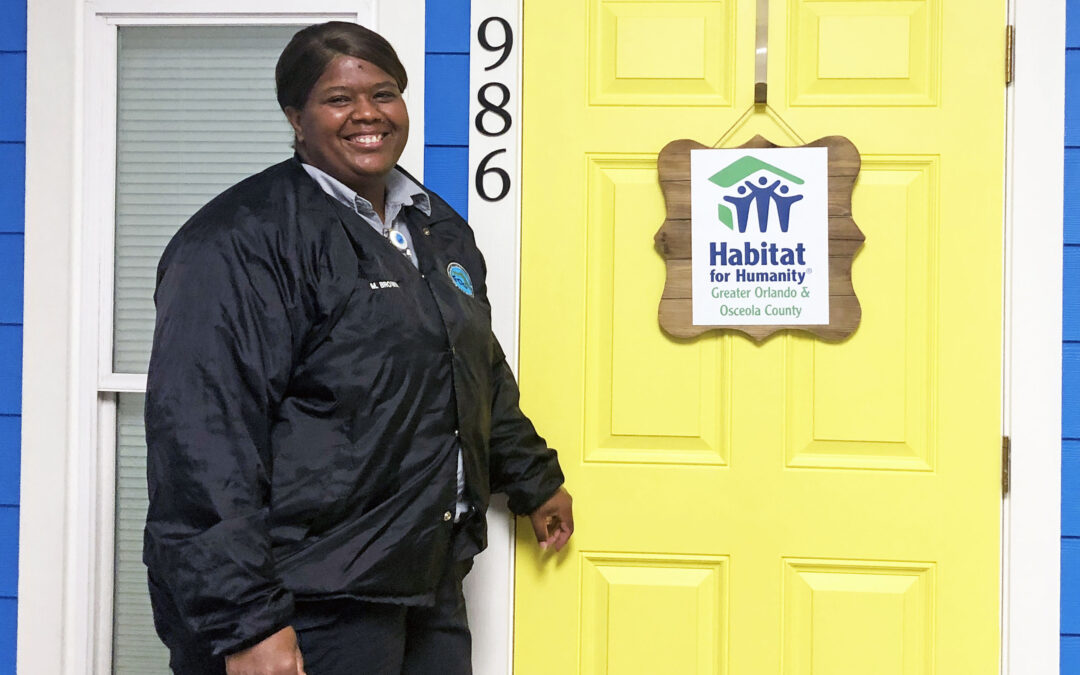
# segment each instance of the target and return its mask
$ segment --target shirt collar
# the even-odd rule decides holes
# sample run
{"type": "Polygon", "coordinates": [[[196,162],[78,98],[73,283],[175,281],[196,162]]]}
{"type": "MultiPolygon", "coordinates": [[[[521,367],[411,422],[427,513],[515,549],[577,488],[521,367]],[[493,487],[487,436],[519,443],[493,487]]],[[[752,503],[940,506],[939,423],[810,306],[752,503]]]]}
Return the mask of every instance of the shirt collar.
{"type": "MultiPolygon", "coordinates": [[[[421,186],[398,169],[394,167],[386,177],[386,204],[388,212],[399,210],[389,208],[393,204],[404,206],[415,206],[427,216],[431,216],[431,204],[429,195],[421,186]]],[[[303,168],[327,194],[359,213],[363,211],[372,211],[372,204],[343,183],[315,166],[301,162],[303,168]]]]}

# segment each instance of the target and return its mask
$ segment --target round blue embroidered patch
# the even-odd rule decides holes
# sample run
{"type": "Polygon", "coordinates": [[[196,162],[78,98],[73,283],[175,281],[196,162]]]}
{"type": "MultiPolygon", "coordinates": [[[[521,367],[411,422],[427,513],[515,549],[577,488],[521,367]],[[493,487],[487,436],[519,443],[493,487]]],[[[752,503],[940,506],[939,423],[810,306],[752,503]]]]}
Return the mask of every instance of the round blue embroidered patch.
{"type": "Polygon", "coordinates": [[[470,297],[474,295],[473,285],[470,277],[467,271],[459,263],[453,262],[447,266],[447,273],[457,288],[470,297]]]}

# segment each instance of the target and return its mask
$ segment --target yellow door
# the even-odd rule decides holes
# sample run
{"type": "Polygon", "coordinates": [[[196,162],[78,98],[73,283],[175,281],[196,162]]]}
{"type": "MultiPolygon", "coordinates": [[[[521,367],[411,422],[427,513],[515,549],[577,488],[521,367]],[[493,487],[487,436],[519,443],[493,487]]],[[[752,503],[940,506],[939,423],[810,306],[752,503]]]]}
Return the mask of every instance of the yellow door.
{"type": "Polygon", "coordinates": [[[524,7],[524,136],[521,378],[524,407],[560,454],[575,501],[578,528],[570,548],[555,556],[538,555],[529,527],[519,528],[515,607],[515,674],[988,675],[998,672],[1002,245],[1004,134],[1004,0],[772,0],[768,31],[769,112],[753,114],[755,0],[526,0],[524,7]],[[837,345],[783,333],[759,345],[735,335],[676,341],[662,333],[656,319],[666,268],[652,241],[666,214],[655,166],[656,153],[674,138],[736,146],[758,133],[783,146],[835,134],[850,137],[864,158],[852,209],[867,241],[854,262],[853,281],[864,312],[855,336],[837,345]]]}

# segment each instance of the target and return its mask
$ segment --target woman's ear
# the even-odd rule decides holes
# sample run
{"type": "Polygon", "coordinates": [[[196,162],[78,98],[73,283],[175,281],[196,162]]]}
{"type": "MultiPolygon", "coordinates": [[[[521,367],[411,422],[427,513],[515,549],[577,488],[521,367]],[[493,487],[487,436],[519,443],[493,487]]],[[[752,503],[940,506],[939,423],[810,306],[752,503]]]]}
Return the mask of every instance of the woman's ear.
{"type": "Polygon", "coordinates": [[[303,143],[303,137],[301,121],[302,114],[302,110],[288,105],[284,110],[285,115],[294,132],[294,145],[303,143]]]}

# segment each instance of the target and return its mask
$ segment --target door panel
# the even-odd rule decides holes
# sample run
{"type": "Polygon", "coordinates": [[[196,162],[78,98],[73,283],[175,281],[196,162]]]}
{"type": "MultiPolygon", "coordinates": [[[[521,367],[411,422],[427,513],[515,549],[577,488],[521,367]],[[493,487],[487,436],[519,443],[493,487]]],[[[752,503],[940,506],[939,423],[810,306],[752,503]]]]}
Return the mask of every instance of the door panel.
{"type": "Polygon", "coordinates": [[[519,528],[515,622],[515,673],[900,674],[997,673],[999,642],[1001,263],[1004,138],[1004,2],[1000,0],[772,0],[769,21],[769,110],[753,111],[754,0],[533,2],[525,2],[521,378],[524,407],[560,454],[577,511],[577,531],[568,550],[550,557],[538,553],[528,528],[519,528]],[[867,240],[854,262],[852,279],[864,313],[855,335],[835,345],[794,333],[777,335],[758,345],[743,337],[713,334],[692,340],[671,339],[660,330],[656,315],[666,269],[651,240],[666,216],[654,158],[667,142],[680,138],[737,146],[757,133],[790,146],[835,133],[851,138],[863,155],[852,211],[867,240]]]}
{"type": "Polygon", "coordinates": [[[730,382],[713,374],[726,371],[720,364],[726,353],[716,342],[706,342],[679,350],[668,350],[669,340],[657,330],[642,334],[639,326],[655,323],[655,304],[639,301],[653,295],[664,283],[664,267],[655,265],[656,254],[649,245],[640,246],[642,234],[647,242],[650,233],[615,225],[633,220],[649,225],[664,220],[663,202],[659,195],[655,155],[608,155],[587,157],[587,194],[590,226],[584,247],[587,251],[588,305],[597,309],[587,313],[585,429],[585,462],[727,464],[727,443],[722,434],[730,382]],[[682,393],[688,386],[696,390],[696,405],[686,406],[682,393]]]}

